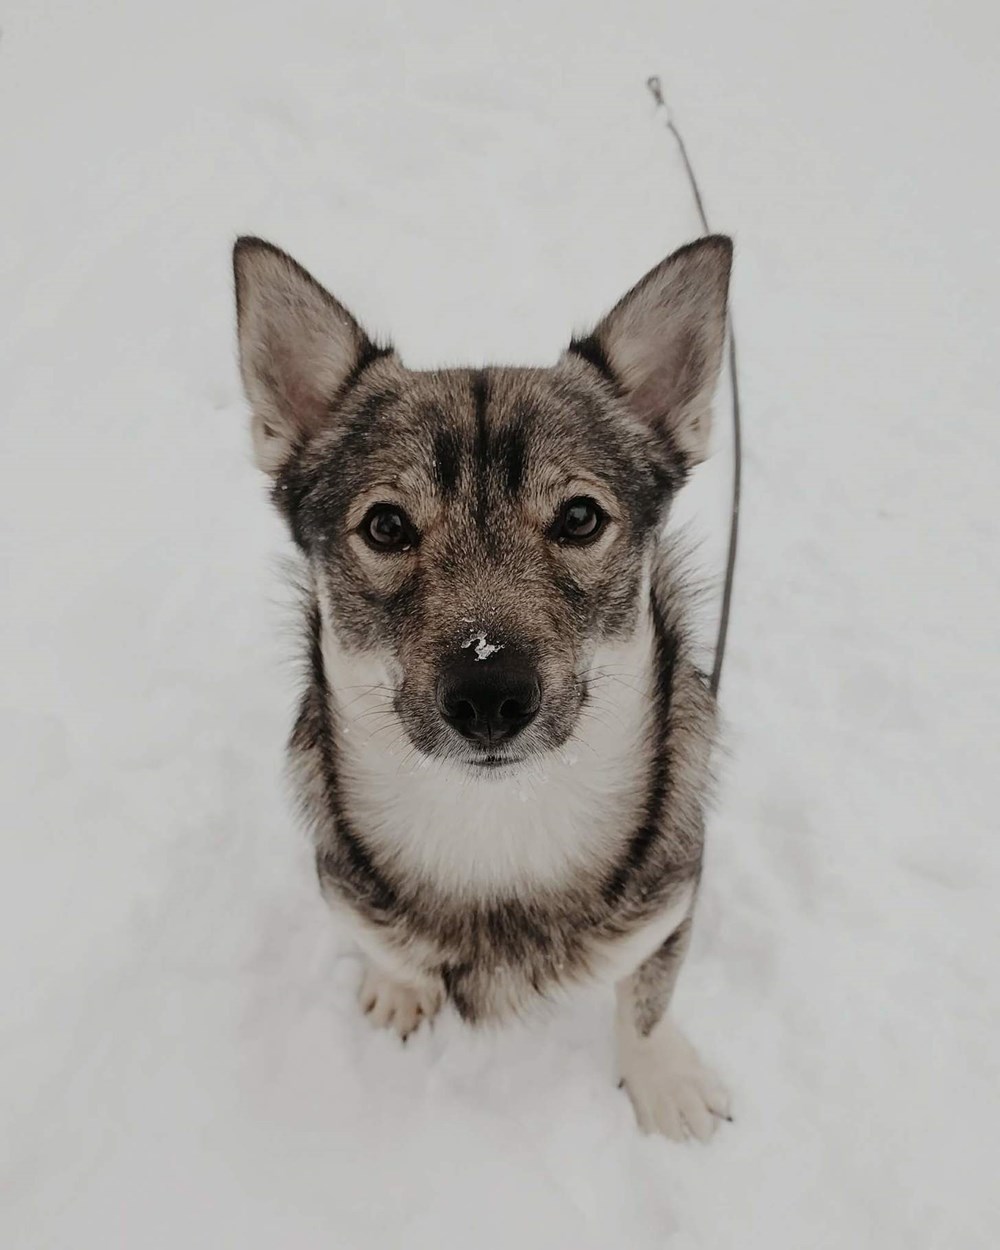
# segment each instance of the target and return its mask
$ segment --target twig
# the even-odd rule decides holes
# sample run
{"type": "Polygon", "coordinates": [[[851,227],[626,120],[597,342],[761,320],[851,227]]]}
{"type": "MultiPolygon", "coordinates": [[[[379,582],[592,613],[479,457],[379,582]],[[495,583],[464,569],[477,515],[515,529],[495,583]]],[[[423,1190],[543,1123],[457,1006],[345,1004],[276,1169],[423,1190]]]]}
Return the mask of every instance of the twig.
{"type": "MultiPolygon", "coordinates": [[[[713,696],[718,694],[728,634],[738,541],[741,492],[742,456],[741,409],[739,391],[735,334],[730,315],[728,352],[732,405],[733,455],[732,501],[729,542],[719,626],[710,686],[713,696]]],[[[681,156],[703,230],[707,234],[711,233],[702,195],[683,137],[672,116],[663,94],[661,82],[658,76],[651,76],[646,83],[657,107],[666,114],[666,127],[673,136],[681,156]]]]}

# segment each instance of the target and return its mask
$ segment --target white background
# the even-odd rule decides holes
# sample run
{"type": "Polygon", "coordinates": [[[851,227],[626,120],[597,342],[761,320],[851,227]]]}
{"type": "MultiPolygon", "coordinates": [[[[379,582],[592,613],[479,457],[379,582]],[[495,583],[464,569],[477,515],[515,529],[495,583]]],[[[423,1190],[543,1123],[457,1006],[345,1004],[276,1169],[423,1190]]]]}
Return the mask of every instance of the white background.
{"type": "MultiPolygon", "coordinates": [[[[0,353],[4,599],[0,896],[2,1244],[14,1248],[442,1248],[988,1248],[1000,1241],[995,1181],[998,1152],[997,504],[1000,284],[996,4],[951,2],[524,4],[9,2],[0,21],[0,353]],[[744,529],[724,704],[727,743],[696,941],[676,1002],[679,1019],[733,1088],[736,1118],[707,1149],[640,1138],[612,1078],[608,1003],[587,996],[530,1025],[474,1036],[450,1016],[405,1047],[369,1031],[353,1004],[359,965],[332,929],[283,793],[279,766],[296,684],[296,640],[277,565],[288,545],[252,465],[234,361],[229,247],[237,232],[257,232],[289,248],[412,364],[547,360],[665,253],[699,232],[680,165],[642,84],[658,71],[699,166],[714,226],[737,237],[734,307],[741,351],[747,440],[744,529]]],[[[721,395],[718,458],[691,490],[705,581],[715,587],[725,519],[727,409],[721,395]]]]}

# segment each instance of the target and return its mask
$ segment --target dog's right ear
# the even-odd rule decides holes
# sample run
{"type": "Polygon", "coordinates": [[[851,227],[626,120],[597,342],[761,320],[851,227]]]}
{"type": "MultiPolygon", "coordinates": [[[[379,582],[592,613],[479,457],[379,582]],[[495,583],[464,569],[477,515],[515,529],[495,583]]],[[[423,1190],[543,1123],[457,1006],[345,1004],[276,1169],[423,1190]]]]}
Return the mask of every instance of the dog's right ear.
{"type": "Polygon", "coordinates": [[[259,239],[244,236],[237,241],[233,252],[240,364],[244,390],[252,410],[252,430],[255,459],[259,467],[274,476],[281,470],[294,449],[323,426],[336,395],[366,366],[390,351],[374,345],[351,315],[293,259],[279,249],[259,239]]]}

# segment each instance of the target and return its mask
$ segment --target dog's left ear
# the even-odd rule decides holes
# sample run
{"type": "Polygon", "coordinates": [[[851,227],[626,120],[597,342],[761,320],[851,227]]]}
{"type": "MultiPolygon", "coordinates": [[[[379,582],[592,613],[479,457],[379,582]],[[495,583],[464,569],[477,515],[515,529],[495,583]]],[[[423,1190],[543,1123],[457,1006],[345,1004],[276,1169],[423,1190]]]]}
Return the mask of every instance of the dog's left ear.
{"type": "Polygon", "coordinates": [[[281,471],[295,447],[317,431],[329,417],[331,405],[348,380],[375,359],[389,352],[374,345],[347,310],[286,253],[258,238],[242,237],[235,244],[233,256],[236,293],[240,364],[244,389],[252,409],[252,430],[255,459],[260,468],[273,475],[281,471]]]}
{"type": "Polygon", "coordinates": [[[669,442],[688,468],[700,463],[708,452],[711,401],[720,368],[725,337],[727,299],[732,256],[732,240],[723,236],[708,236],[678,250],[644,277],[600,323],[589,337],[574,339],[570,349],[611,375],[638,416],[669,442]]]}

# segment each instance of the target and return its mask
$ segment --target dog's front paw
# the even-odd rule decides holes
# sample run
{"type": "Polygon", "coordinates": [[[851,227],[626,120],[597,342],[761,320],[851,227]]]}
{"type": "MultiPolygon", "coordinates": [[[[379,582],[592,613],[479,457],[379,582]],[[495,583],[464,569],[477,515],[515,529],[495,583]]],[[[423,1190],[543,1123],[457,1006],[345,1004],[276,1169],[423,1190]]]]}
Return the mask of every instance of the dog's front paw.
{"type": "Polygon", "coordinates": [[[359,994],[359,1004],[374,1026],[394,1029],[404,1041],[418,1027],[422,1020],[431,1020],[441,1008],[444,993],[439,987],[427,986],[417,987],[403,984],[392,979],[375,966],[368,963],[359,994]]]}
{"type": "Polygon", "coordinates": [[[701,1063],[694,1048],[666,1017],[648,1037],[633,1036],[619,1040],[622,1083],[629,1093],[640,1128],[647,1133],[657,1132],[675,1140],[683,1140],[691,1136],[705,1142],[711,1137],[721,1119],[730,1119],[728,1093],[717,1077],[701,1063]]]}

